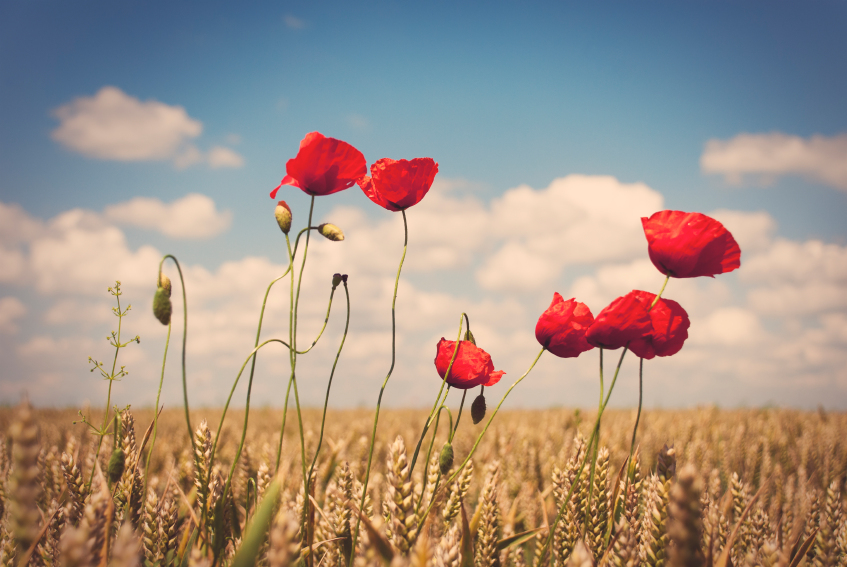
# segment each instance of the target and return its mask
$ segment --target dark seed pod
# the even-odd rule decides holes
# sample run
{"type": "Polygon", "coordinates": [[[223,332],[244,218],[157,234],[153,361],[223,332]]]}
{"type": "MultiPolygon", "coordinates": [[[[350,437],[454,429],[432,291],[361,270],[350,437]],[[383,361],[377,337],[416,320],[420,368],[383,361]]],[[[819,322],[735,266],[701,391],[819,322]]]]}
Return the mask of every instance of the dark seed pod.
{"type": "Polygon", "coordinates": [[[333,288],[336,288],[342,281],[342,274],[338,273],[337,273],[333,275],[332,280],[332,284],[333,288]]]}
{"type": "Polygon", "coordinates": [[[474,424],[480,423],[485,416],[486,412],[486,402],[483,394],[479,394],[474,400],[472,404],[471,410],[471,414],[474,424]]]}
{"type": "Polygon", "coordinates": [[[108,470],[109,480],[111,484],[115,484],[121,479],[125,466],[125,454],[121,448],[116,448],[111,455],[108,465],[108,470]]]}
{"type": "Polygon", "coordinates": [[[452,466],[454,459],[454,452],[452,446],[449,442],[445,442],[442,448],[439,458],[439,465],[440,471],[442,475],[446,475],[449,471],[452,466]]]}
{"type": "Polygon", "coordinates": [[[153,312],[157,319],[164,325],[169,325],[172,312],[172,306],[169,295],[164,288],[158,287],[153,299],[153,312]]]}

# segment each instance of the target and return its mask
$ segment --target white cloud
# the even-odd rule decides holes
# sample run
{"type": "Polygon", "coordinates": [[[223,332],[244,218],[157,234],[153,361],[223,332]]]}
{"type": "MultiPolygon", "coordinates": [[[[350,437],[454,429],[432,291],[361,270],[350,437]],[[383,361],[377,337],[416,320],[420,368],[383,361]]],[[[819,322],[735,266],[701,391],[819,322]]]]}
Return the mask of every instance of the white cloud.
{"type": "Polygon", "coordinates": [[[727,141],[713,139],[707,142],[700,161],[703,172],[710,174],[723,174],[728,184],[741,184],[745,175],[759,176],[761,182],[767,183],[780,176],[787,175],[798,175],[843,190],[847,190],[847,134],[830,137],[815,135],[807,139],[776,132],[766,134],[752,134],[742,133],[727,141]]]}
{"type": "Polygon", "coordinates": [[[285,15],[284,18],[284,22],[286,26],[290,29],[303,29],[306,25],[305,21],[292,15],[285,15]]]}
{"type": "Polygon", "coordinates": [[[643,255],[646,249],[640,218],[661,209],[663,205],[662,195],[641,183],[625,184],[610,176],[569,175],[555,180],[545,189],[536,191],[525,185],[508,191],[500,198],[493,201],[490,218],[483,222],[488,234],[506,242],[500,250],[487,258],[477,273],[477,280],[483,288],[491,290],[538,290],[547,288],[565,266],[629,259],[643,255]],[[547,267],[533,277],[520,273],[522,266],[514,264],[518,248],[534,267],[543,262],[547,267]]]}
{"type": "Polygon", "coordinates": [[[173,238],[188,239],[207,239],[227,231],[231,224],[232,214],[228,211],[218,211],[213,200],[205,195],[191,193],[168,204],[154,198],[138,197],[126,202],[107,206],[103,212],[106,219],[119,224],[155,230],[173,238]]]}
{"type": "Polygon", "coordinates": [[[189,116],[183,106],[173,106],[153,100],[142,101],[113,86],[104,86],[93,97],[79,97],[55,110],[54,114],[61,124],[50,134],[52,138],[67,148],[88,157],[99,159],[121,161],[173,161],[177,168],[184,168],[205,161],[212,167],[241,167],[244,159],[229,148],[215,147],[206,155],[191,143],[203,130],[202,122],[189,116]]]}
{"type": "Polygon", "coordinates": [[[346,119],[349,126],[354,129],[364,131],[370,130],[370,121],[365,117],[359,114],[349,114],[346,119]]]}
{"type": "Polygon", "coordinates": [[[0,333],[11,334],[15,334],[19,331],[17,320],[24,316],[27,311],[25,306],[17,297],[10,296],[0,298],[0,333]]]}
{"type": "Polygon", "coordinates": [[[59,127],[52,132],[52,138],[70,149],[86,156],[102,159],[125,161],[169,160],[187,141],[200,135],[203,127],[201,122],[189,116],[182,106],[171,106],[154,100],[142,101],[125,93],[116,87],[107,86],[102,88],[92,97],[80,97],[71,102],[56,109],[54,114],[60,121],[59,127]]]}
{"type": "Polygon", "coordinates": [[[221,146],[215,146],[209,150],[207,159],[210,167],[214,169],[225,168],[241,168],[244,164],[244,158],[236,152],[228,148],[221,146]]]}
{"type": "MultiPolygon", "coordinates": [[[[507,371],[506,385],[521,375],[538,352],[532,329],[555,291],[587,303],[595,315],[614,298],[636,288],[657,292],[663,278],[649,261],[639,218],[663,207],[660,194],[641,184],[622,184],[613,178],[570,176],[539,190],[519,186],[489,204],[442,179],[409,213],[409,248],[397,298],[397,365],[384,401],[387,405],[424,405],[438,388],[432,362],[438,337],[454,338],[460,313],[468,312],[478,344],[491,354],[497,368],[507,371]],[[502,264],[506,274],[485,272],[502,264]],[[608,234],[590,227],[599,223],[608,234]]],[[[847,248],[815,241],[797,242],[774,237],[775,223],[767,213],[723,210],[710,213],[724,222],[740,242],[744,255],[740,271],[714,278],[671,280],[664,296],[679,301],[691,316],[690,340],[678,355],[649,362],[645,393],[648,404],[768,402],[814,405],[820,400],[836,400],[847,385],[847,306],[840,298],[847,297],[847,248]]],[[[105,289],[116,278],[123,282],[123,302],[137,303],[123,327],[128,336],[141,335],[143,341],[126,352],[132,376],[118,385],[116,403],[153,403],[166,331],[149,313],[160,252],[151,246],[130,246],[118,224],[128,218],[162,231],[153,218],[179,217],[179,203],[197,217],[193,234],[223,215],[209,199],[204,213],[187,197],[171,204],[137,199],[96,212],[73,209],[45,222],[18,211],[15,221],[30,229],[0,232],[0,249],[14,252],[20,260],[19,276],[9,281],[37,329],[6,340],[9,362],[22,379],[0,387],[0,396],[17,394],[25,386],[43,402],[68,403],[82,395],[96,399],[100,381],[80,381],[86,356],[108,356],[104,335],[116,324],[105,289]]],[[[333,208],[322,220],[339,224],[348,236],[344,243],[312,238],[301,300],[299,345],[309,345],[324,323],[332,272],[349,273],[351,327],[330,398],[339,405],[372,404],[390,363],[391,300],[403,234],[401,214],[347,206],[333,208]]],[[[189,387],[191,400],[219,406],[253,343],[259,311],[268,282],[284,272],[284,261],[248,256],[232,258],[211,269],[182,258],[189,304],[189,387]]],[[[507,405],[591,404],[596,394],[596,351],[570,362],[545,356],[507,405]]],[[[301,401],[307,406],[322,403],[328,372],[340,341],[345,311],[343,287],[337,288],[327,332],[312,352],[298,362],[301,401]]],[[[281,404],[288,367],[284,349],[270,344],[259,357],[253,393],[262,403],[281,404]]],[[[174,325],[164,403],[181,403],[177,338],[182,332],[181,290],[173,264],[164,265],[174,284],[174,325]]],[[[262,336],[287,338],[289,280],[278,282],[269,295],[262,336]]],[[[613,404],[632,405],[637,397],[637,361],[627,358],[613,404]]],[[[236,393],[236,406],[243,403],[246,375],[236,393]]],[[[305,224],[305,211],[297,208],[294,223],[305,224]]]]}

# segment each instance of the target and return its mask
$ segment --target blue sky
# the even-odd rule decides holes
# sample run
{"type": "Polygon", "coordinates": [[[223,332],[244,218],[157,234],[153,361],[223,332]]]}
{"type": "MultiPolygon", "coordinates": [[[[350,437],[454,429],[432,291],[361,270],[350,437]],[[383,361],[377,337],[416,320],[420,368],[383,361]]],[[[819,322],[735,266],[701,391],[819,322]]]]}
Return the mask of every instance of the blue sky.
{"type": "MultiPolygon", "coordinates": [[[[270,218],[268,193],[278,182],[304,134],[316,130],[352,143],[369,159],[430,156],[440,163],[436,187],[446,197],[425,209],[437,220],[450,208],[473,202],[484,228],[519,185],[543,195],[561,178],[578,173],[590,193],[605,175],[627,190],[642,182],[666,209],[725,211],[750,242],[755,276],[726,275],[719,299],[707,300],[709,281],[690,288],[704,327],[740,318],[763,336],[743,348],[703,336],[692,343],[692,359],[664,361],[662,378],[700,365],[698,355],[724,353],[726,368],[699,376],[697,389],[647,399],[665,405],[765,403],[847,406],[844,352],[846,277],[847,174],[839,164],[847,162],[847,7],[839,2],[534,3],[369,3],[207,3],[6,2],[0,10],[0,202],[31,230],[6,228],[6,275],[0,282],[0,326],[8,336],[0,352],[8,367],[0,397],[13,402],[24,388],[39,403],[78,403],[89,397],[90,374],[73,369],[90,354],[84,337],[100,336],[111,322],[97,319],[79,329],[55,314],[83,306],[103,308],[108,297],[95,296],[89,279],[69,278],[65,287],[50,284],[37,243],[40,225],[61,243],[75,240],[51,221],[73,209],[86,210],[85,232],[117,235],[112,242],[142,266],[147,249],[172,253],[208,276],[209,289],[224,289],[223,267],[262,257],[271,266],[284,264],[279,233],[270,218]],[[114,142],[83,146],[76,131],[57,135],[76,101],[94,101],[106,86],[131,109],[155,102],[185,112],[170,123],[173,145],[143,147],[132,159],[114,152],[114,142]],[[157,199],[165,207],[196,192],[212,200],[211,216],[194,219],[201,232],[181,235],[127,217],[133,209],[107,209],[138,197],[157,199]],[[749,367],[759,353],[781,351],[797,366],[749,367]],[[805,276],[784,271],[809,255],[818,243],[823,251],[805,276]],[[834,298],[807,309],[772,307],[809,295],[834,298]],[[774,392],[762,386],[775,367],[785,373],[774,392]],[[729,394],[717,386],[736,380],[744,386],[729,394]],[[809,336],[802,347],[789,339],[799,332],[809,336]],[[38,344],[54,345],[37,360],[38,344]]],[[[462,234],[462,222],[422,228],[417,253],[433,261],[409,270],[408,285],[422,294],[417,301],[475,305],[514,378],[530,357],[534,319],[553,294],[587,290],[592,277],[597,301],[611,301],[614,287],[602,288],[603,275],[639,258],[629,252],[566,261],[536,283],[494,281],[490,276],[509,250],[543,250],[524,225],[469,246],[441,242],[439,232],[462,234]],[[508,331],[492,309],[525,328],[508,331]],[[459,260],[445,260],[450,245],[459,260]]],[[[317,201],[317,218],[338,215],[366,231],[386,230],[374,242],[395,242],[397,221],[354,189],[317,201]]],[[[414,380],[432,363],[413,346],[451,332],[456,317],[432,308],[428,325],[409,326],[408,381],[389,401],[398,405],[422,404],[429,391],[414,380]]],[[[572,397],[559,392],[548,403],[587,404],[594,396],[589,366],[581,362],[572,397]]],[[[198,351],[196,363],[213,393],[226,389],[229,358],[204,369],[198,351]]],[[[353,353],[348,380],[379,383],[385,359],[364,366],[353,353]]],[[[397,244],[360,253],[386,256],[386,266],[373,266],[373,290],[394,270],[397,244]]],[[[253,309],[258,290],[244,288],[250,300],[236,307],[220,297],[198,308],[227,319],[227,309],[253,309]]],[[[384,339],[387,317],[369,312],[354,320],[354,328],[384,339]]],[[[284,194],[302,220],[309,202],[293,188],[284,194]]],[[[151,373],[158,354],[151,343],[135,363],[151,373]]],[[[147,382],[123,386],[146,401],[151,389],[147,382]]],[[[115,278],[135,281],[105,267],[98,290],[115,278]]],[[[528,388],[516,404],[539,405],[537,393],[528,388]]],[[[138,283],[136,304],[146,304],[150,291],[138,283]]],[[[372,402],[345,397],[342,384],[338,405],[372,402]]],[[[538,370],[551,382],[557,371],[552,363],[538,370]]],[[[316,404],[321,386],[305,395],[316,404]]],[[[269,373],[281,363],[270,355],[269,373]]],[[[617,403],[631,406],[625,390],[617,403]]],[[[241,344],[227,355],[239,359],[241,344]]]]}

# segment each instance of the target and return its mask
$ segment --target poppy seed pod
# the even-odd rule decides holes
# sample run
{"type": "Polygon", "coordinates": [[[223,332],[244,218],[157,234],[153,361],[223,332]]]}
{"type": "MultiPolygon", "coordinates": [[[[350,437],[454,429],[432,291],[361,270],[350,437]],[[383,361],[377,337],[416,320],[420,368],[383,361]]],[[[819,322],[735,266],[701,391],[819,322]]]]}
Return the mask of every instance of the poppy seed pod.
{"type": "Polygon", "coordinates": [[[443,446],[439,458],[439,468],[442,475],[447,475],[451,468],[454,460],[454,452],[451,444],[448,440],[443,446]]]}
{"type": "Polygon", "coordinates": [[[474,424],[479,424],[485,416],[486,412],[486,402],[483,394],[479,394],[474,400],[471,407],[471,414],[474,424]]]}
{"type": "Polygon", "coordinates": [[[121,479],[125,466],[125,455],[122,449],[118,446],[113,452],[109,460],[108,467],[108,473],[110,484],[114,485],[116,483],[121,479]]]}
{"type": "Polygon", "coordinates": [[[324,223],[319,225],[318,229],[321,235],[332,241],[343,241],[345,237],[341,229],[335,225],[330,223],[324,223]]]}
{"type": "Polygon", "coordinates": [[[292,214],[289,207],[285,201],[279,201],[275,209],[275,217],[280,228],[285,234],[288,234],[290,230],[292,221],[292,214]]]}
{"type": "Polygon", "coordinates": [[[172,292],[172,284],[170,279],[166,275],[162,274],[161,275],[157,286],[163,289],[168,297],[170,297],[172,292]]]}
{"type": "Polygon", "coordinates": [[[172,306],[169,295],[163,287],[158,287],[155,293],[153,303],[153,311],[156,318],[164,325],[169,325],[172,312],[172,306]]]}
{"type": "Polygon", "coordinates": [[[342,275],[339,273],[337,273],[333,275],[332,280],[332,284],[334,290],[342,281],[342,275]]]}

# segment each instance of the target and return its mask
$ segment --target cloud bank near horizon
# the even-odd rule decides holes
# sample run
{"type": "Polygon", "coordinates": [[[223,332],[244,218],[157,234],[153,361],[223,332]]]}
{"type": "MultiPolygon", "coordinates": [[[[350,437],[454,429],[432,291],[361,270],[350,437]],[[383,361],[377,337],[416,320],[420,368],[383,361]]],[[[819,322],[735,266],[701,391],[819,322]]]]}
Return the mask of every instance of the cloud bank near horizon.
{"type": "MultiPolygon", "coordinates": [[[[586,303],[596,315],[610,300],[635,288],[656,292],[663,279],[649,261],[639,218],[664,207],[663,195],[645,184],[625,184],[610,176],[569,175],[540,190],[521,185],[488,202],[460,191],[455,180],[439,179],[423,202],[408,211],[410,246],[397,300],[397,365],[385,398],[393,406],[429,405],[439,383],[432,362],[439,337],[453,338],[460,313],[468,312],[477,342],[507,374],[490,395],[497,397],[524,371],[539,349],[532,330],[555,291],[586,303]]],[[[230,227],[231,217],[206,196],[193,194],[169,204],[138,197],[99,212],[76,209],[42,220],[14,205],[0,203],[0,330],[6,338],[0,352],[8,364],[0,398],[13,403],[25,389],[37,404],[75,405],[98,400],[105,384],[84,371],[86,356],[109,357],[101,337],[116,325],[106,287],[121,279],[124,301],[136,305],[124,323],[127,335],[141,334],[142,344],[129,346],[120,356],[132,374],[116,386],[117,403],[152,404],[158,380],[165,330],[149,313],[161,251],[150,245],[130,246],[122,227],[130,225],[158,231],[172,238],[209,238],[230,227]],[[175,232],[166,218],[175,214],[196,216],[175,232]]],[[[847,378],[847,246],[815,240],[795,241],[779,237],[775,221],[767,212],[710,211],[732,231],[742,248],[742,269],[714,279],[671,280],[665,295],[682,303],[692,318],[690,338],[679,355],[646,363],[645,399],[649,405],[684,406],[702,403],[843,407],[847,378]]],[[[333,272],[349,273],[351,323],[330,401],[334,406],[371,406],[390,362],[390,302],[403,240],[400,215],[345,206],[332,209],[324,218],[342,227],[348,237],[341,243],[312,238],[300,307],[300,344],[311,343],[324,321],[333,272]]],[[[246,255],[211,269],[181,257],[189,304],[189,388],[193,405],[221,405],[239,368],[252,348],[259,311],[268,283],[287,268],[265,257],[246,255]]],[[[531,376],[514,391],[510,407],[591,404],[596,396],[597,350],[572,361],[544,355],[531,376]]],[[[319,405],[344,324],[345,300],[339,287],[326,333],[311,354],[300,358],[301,396],[306,404],[319,405]]],[[[253,399],[280,406],[289,366],[284,352],[271,345],[260,353],[253,399]]],[[[262,337],[287,336],[288,279],[276,284],[269,298],[262,337]]],[[[169,405],[181,404],[177,361],[182,317],[175,316],[164,398],[169,405]]],[[[637,361],[627,359],[613,403],[629,407],[637,403],[637,361]]],[[[174,282],[174,313],[182,310],[177,272],[167,263],[164,270],[174,282]]],[[[244,377],[235,398],[243,404],[244,377]]],[[[295,227],[304,213],[294,210],[295,227]]]]}

